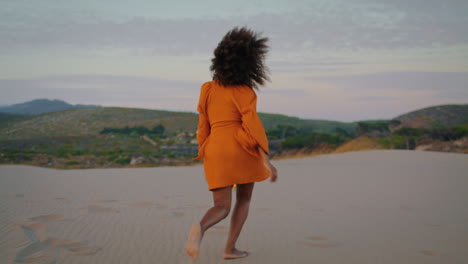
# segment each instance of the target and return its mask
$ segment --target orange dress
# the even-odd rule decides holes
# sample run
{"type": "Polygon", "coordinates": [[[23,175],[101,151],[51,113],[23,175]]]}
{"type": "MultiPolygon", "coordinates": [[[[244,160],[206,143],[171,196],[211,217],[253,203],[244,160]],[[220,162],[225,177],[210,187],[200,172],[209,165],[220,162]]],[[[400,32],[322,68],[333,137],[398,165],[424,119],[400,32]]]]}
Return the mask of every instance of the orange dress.
{"type": "Polygon", "coordinates": [[[197,138],[199,146],[198,155],[194,160],[203,158],[205,175],[209,190],[239,184],[263,181],[271,175],[263,164],[262,158],[257,148],[259,146],[269,155],[268,142],[264,128],[256,112],[256,94],[249,86],[232,86],[226,87],[221,85],[215,80],[202,84],[197,110],[199,115],[197,138]]]}

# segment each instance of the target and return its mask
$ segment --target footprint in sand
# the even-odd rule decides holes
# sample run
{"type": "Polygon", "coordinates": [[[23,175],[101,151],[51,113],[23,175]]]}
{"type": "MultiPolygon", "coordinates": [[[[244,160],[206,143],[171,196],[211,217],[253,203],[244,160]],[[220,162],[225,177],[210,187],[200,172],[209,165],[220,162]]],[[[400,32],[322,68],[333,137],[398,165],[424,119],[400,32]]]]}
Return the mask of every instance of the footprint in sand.
{"type": "Polygon", "coordinates": [[[45,239],[46,237],[46,230],[47,226],[45,224],[39,223],[35,223],[27,225],[22,225],[20,226],[26,236],[30,241],[35,242],[41,241],[45,239]]]}
{"type": "Polygon", "coordinates": [[[40,222],[46,222],[60,220],[64,218],[64,216],[62,215],[55,214],[52,214],[48,215],[42,215],[34,217],[29,218],[30,220],[40,222]]]}
{"type": "Polygon", "coordinates": [[[52,237],[50,237],[41,242],[51,247],[58,248],[63,248],[67,250],[75,255],[91,255],[96,253],[103,248],[97,246],[91,245],[86,241],[79,241],[68,239],[52,237]]]}
{"type": "Polygon", "coordinates": [[[87,241],[79,241],[71,239],[52,237],[46,237],[47,229],[47,225],[40,223],[34,223],[27,225],[21,225],[21,228],[26,236],[32,243],[19,251],[16,255],[15,262],[20,263],[56,263],[57,261],[55,254],[58,254],[57,249],[64,249],[76,256],[93,255],[102,249],[101,247],[89,244],[87,241]]]}
{"type": "Polygon", "coordinates": [[[92,255],[96,253],[102,249],[102,248],[98,246],[90,245],[89,246],[87,242],[70,242],[72,243],[67,243],[62,245],[62,247],[73,253],[74,255],[81,256],[85,256],[92,255]]]}
{"type": "Polygon", "coordinates": [[[155,208],[162,208],[163,206],[157,203],[155,203],[148,201],[141,201],[137,202],[129,203],[126,205],[136,208],[142,208],[146,209],[155,208]]]}
{"type": "Polygon", "coordinates": [[[117,200],[97,200],[93,202],[97,203],[111,203],[119,201],[117,200]]]}
{"type": "MultiPolygon", "coordinates": [[[[15,259],[15,262],[22,263],[26,263],[45,264],[54,264],[56,263],[56,259],[53,257],[46,255],[41,255],[37,256],[32,256],[24,258],[19,258],[15,259]]],[[[36,252],[39,254],[41,254],[41,252],[36,252]]]]}
{"type": "Polygon", "coordinates": [[[327,237],[323,236],[308,236],[307,238],[306,236],[306,241],[298,241],[297,243],[307,246],[311,247],[322,248],[331,248],[335,247],[339,245],[339,243],[330,241],[329,240],[327,237]]]}
{"type": "Polygon", "coordinates": [[[98,246],[91,245],[86,241],[74,241],[69,239],[61,238],[50,237],[42,241],[38,241],[31,244],[19,251],[16,255],[15,262],[24,263],[56,263],[56,258],[54,255],[58,253],[56,249],[63,249],[69,252],[74,255],[79,256],[91,255],[95,254],[101,250],[102,248],[98,246]]]}
{"type": "Polygon", "coordinates": [[[104,213],[109,212],[113,212],[117,213],[120,211],[115,208],[111,207],[107,207],[98,205],[88,205],[88,206],[80,208],[80,212],[87,215],[87,214],[104,213]]]}

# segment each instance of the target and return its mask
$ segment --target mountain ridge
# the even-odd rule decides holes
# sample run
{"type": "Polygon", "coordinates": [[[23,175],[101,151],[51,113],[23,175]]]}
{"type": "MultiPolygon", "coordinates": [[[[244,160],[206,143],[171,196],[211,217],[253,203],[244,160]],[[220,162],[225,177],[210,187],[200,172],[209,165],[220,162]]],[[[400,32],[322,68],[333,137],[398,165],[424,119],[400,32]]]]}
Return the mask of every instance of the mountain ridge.
{"type": "Polygon", "coordinates": [[[97,105],[91,105],[77,104],[73,105],[59,99],[53,99],[41,98],[25,102],[11,105],[4,106],[0,106],[0,112],[3,113],[17,114],[30,115],[36,115],[51,112],[67,110],[71,109],[86,108],[91,108],[102,107],[97,105]]]}
{"type": "Polygon", "coordinates": [[[428,128],[438,126],[451,126],[468,124],[468,104],[450,104],[446,105],[439,105],[427,107],[405,113],[392,119],[400,120],[401,124],[394,129],[397,129],[405,127],[418,128],[428,128]]]}
{"type": "MultiPolygon", "coordinates": [[[[145,126],[149,128],[161,124],[165,126],[168,132],[196,132],[198,117],[195,112],[180,112],[139,108],[91,106],[44,113],[33,115],[22,115],[0,114],[0,139],[4,140],[34,138],[96,135],[106,127],[120,128],[127,126],[145,126]]],[[[394,118],[401,122],[396,129],[404,127],[427,127],[449,125],[461,125],[468,124],[468,104],[458,105],[451,104],[427,107],[400,115],[394,118]]],[[[352,133],[360,121],[352,122],[345,122],[317,119],[303,119],[280,114],[258,113],[266,130],[274,128],[279,125],[291,126],[321,133],[335,133],[338,127],[352,133]]],[[[63,101],[60,101],[66,104],[71,105],[63,101]]]]}

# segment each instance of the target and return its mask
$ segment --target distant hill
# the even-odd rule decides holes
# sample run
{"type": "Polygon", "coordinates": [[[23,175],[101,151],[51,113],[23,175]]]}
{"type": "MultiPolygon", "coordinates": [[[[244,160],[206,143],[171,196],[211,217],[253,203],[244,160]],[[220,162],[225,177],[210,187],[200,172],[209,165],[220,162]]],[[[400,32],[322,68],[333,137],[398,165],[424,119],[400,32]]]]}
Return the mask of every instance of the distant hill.
{"type": "Polygon", "coordinates": [[[29,115],[14,114],[8,113],[1,113],[0,111],[0,127],[7,126],[8,124],[8,123],[26,119],[30,117],[29,115]]]}
{"type": "Polygon", "coordinates": [[[0,112],[3,113],[17,114],[30,115],[36,115],[51,112],[67,110],[71,109],[86,108],[95,108],[101,106],[93,105],[83,105],[79,104],[75,105],[70,104],[64,101],[55,99],[56,100],[42,99],[36,99],[34,100],[8,106],[0,106],[0,112]]]}
{"type": "Polygon", "coordinates": [[[439,126],[443,126],[468,125],[468,104],[464,104],[462,105],[442,105],[429,107],[410,112],[396,117],[394,119],[398,120],[402,123],[398,126],[394,128],[397,129],[404,127],[421,128],[429,128],[439,126]]]}
{"type": "Polygon", "coordinates": [[[159,124],[163,124],[168,131],[190,131],[194,132],[196,129],[197,115],[193,113],[176,112],[133,108],[111,107],[101,107],[97,108],[83,108],[47,113],[35,116],[26,120],[21,120],[10,124],[6,127],[0,128],[0,139],[20,139],[50,137],[79,136],[97,135],[104,127],[111,127],[115,128],[128,126],[131,127],[144,125],[150,128],[159,124]]]}
{"type": "Polygon", "coordinates": [[[357,124],[346,122],[334,121],[330,120],[308,119],[304,119],[278,114],[258,113],[259,116],[265,128],[265,129],[269,129],[274,128],[278,125],[290,125],[296,127],[323,133],[335,133],[335,129],[338,127],[344,129],[349,132],[353,131],[357,124]]]}
{"type": "MultiPolygon", "coordinates": [[[[195,132],[197,128],[198,114],[187,112],[177,112],[157,110],[133,108],[113,107],[101,107],[99,108],[86,108],[69,110],[47,113],[31,117],[27,119],[8,123],[8,125],[0,128],[0,140],[11,139],[21,139],[51,137],[78,136],[97,135],[103,128],[108,127],[115,128],[129,126],[129,127],[144,126],[151,128],[161,123],[169,133],[182,131],[187,132],[195,132]]],[[[294,126],[325,133],[334,133],[337,126],[350,131],[355,128],[355,124],[342,122],[322,120],[306,120],[282,115],[274,114],[258,113],[266,129],[273,128],[280,124],[294,126]]]]}
{"type": "MultiPolygon", "coordinates": [[[[91,108],[82,108],[46,113],[25,118],[24,116],[5,116],[9,121],[4,123],[0,122],[0,140],[39,138],[49,137],[84,136],[97,135],[104,127],[113,128],[144,126],[151,128],[159,124],[163,125],[169,133],[180,132],[195,132],[197,128],[198,114],[190,112],[177,112],[135,108],[113,107],[93,107],[91,108]]],[[[410,126],[417,127],[447,126],[468,124],[468,105],[442,105],[422,109],[401,115],[395,118],[401,121],[400,127],[410,126]]],[[[335,133],[337,127],[350,132],[356,131],[357,122],[350,123],[326,120],[311,120],[277,114],[258,113],[266,129],[274,128],[278,125],[289,125],[312,131],[324,133],[335,133]]]]}

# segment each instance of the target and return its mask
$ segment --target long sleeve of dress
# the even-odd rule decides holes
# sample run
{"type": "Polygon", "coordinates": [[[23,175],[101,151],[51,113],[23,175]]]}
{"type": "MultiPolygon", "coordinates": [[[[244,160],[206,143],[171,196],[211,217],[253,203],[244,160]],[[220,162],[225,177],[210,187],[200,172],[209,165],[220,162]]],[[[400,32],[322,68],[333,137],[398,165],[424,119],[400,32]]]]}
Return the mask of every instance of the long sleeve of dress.
{"type": "Polygon", "coordinates": [[[257,146],[261,147],[265,153],[269,154],[268,140],[266,136],[265,130],[257,113],[256,110],[257,97],[255,92],[249,87],[241,87],[232,90],[233,98],[235,104],[241,115],[242,123],[242,129],[239,129],[235,135],[236,139],[249,154],[256,156],[261,155],[258,151],[257,146]]]}
{"type": "Polygon", "coordinates": [[[211,129],[206,110],[206,106],[208,98],[208,91],[211,87],[209,82],[202,84],[200,93],[199,102],[197,108],[198,113],[199,111],[199,117],[197,129],[198,152],[198,156],[192,160],[197,160],[202,159],[204,155],[204,151],[206,140],[210,134],[211,129]]]}

